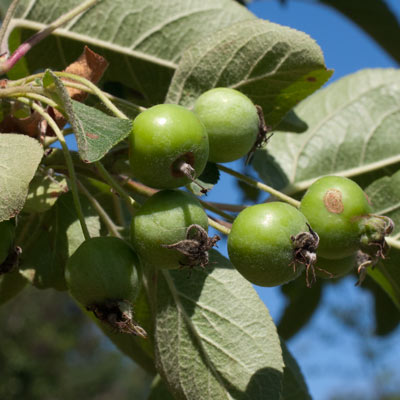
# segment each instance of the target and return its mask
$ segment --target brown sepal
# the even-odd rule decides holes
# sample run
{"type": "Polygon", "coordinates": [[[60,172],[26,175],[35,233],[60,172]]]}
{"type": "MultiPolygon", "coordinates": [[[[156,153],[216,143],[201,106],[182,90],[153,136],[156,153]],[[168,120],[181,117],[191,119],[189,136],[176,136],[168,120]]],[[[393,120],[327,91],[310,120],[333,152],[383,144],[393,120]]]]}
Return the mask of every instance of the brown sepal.
{"type": "MultiPolygon", "coordinates": [[[[91,50],[89,47],[85,46],[84,50],[79,58],[68,66],[64,71],[65,72],[77,75],[85,78],[95,84],[100,80],[108,66],[108,62],[105,58],[91,50]]],[[[75,88],[67,87],[67,90],[71,98],[82,103],[87,97],[87,92],[75,88]]],[[[52,109],[53,118],[59,127],[63,127],[67,122],[63,114],[56,109],[52,109]]],[[[54,134],[51,128],[48,126],[46,134],[49,136],[53,136],[54,134]]],[[[66,78],[62,78],[63,81],[74,81],[66,78]]]]}

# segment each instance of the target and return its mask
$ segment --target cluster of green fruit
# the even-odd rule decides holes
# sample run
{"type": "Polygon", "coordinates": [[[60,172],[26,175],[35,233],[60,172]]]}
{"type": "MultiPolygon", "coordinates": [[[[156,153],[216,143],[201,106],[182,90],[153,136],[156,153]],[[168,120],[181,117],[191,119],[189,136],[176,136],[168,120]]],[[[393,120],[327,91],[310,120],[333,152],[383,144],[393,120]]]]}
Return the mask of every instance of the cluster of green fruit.
{"type": "Polygon", "coordinates": [[[193,111],[189,110],[182,106],[171,104],[163,104],[157,105],[139,114],[133,122],[133,128],[130,137],[130,164],[134,177],[146,185],[158,189],[175,188],[185,185],[199,176],[203,171],[207,162],[228,162],[236,160],[250,152],[258,137],[260,120],[257,109],[249,98],[237,90],[226,88],[215,88],[204,93],[197,99],[193,111]]]}
{"type": "MultiPolygon", "coordinates": [[[[174,189],[195,180],[202,172],[207,162],[225,162],[235,160],[249,153],[259,140],[263,122],[255,105],[246,96],[232,89],[218,88],[204,93],[196,102],[193,112],[181,106],[168,104],[158,105],[143,112],[134,120],[130,142],[130,162],[134,177],[147,185],[161,190],[149,198],[133,216],[131,224],[131,244],[114,237],[96,237],[84,241],[70,257],[66,265],[66,282],[72,296],[101,321],[117,330],[145,337],[146,333],[134,320],[132,306],[140,290],[143,268],[176,269],[182,267],[205,267],[208,263],[208,252],[220,238],[208,236],[208,217],[198,199],[188,192],[174,189]]],[[[311,285],[317,274],[326,278],[344,275],[358,263],[360,268],[370,265],[386,253],[385,235],[390,234],[394,226],[389,218],[371,215],[371,208],[363,191],[355,182],[343,177],[324,177],[315,182],[305,194],[298,209],[286,203],[278,202],[263,203],[246,208],[236,217],[228,238],[228,253],[233,265],[248,281],[261,286],[274,286],[283,284],[297,278],[305,269],[307,285],[311,285]]],[[[0,224],[5,233],[0,235],[7,238],[0,261],[4,268],[8,265],[13,244],[14,224],[7,221],[0,224]]]]}
{"type": "MultiPolygon", "coordinates": [[[[208,218],[199,201],[192,195],[186,192],[173,190],[194,180],[201,174],[208,161],[219,162],[231,161],[243,156],[251,150],[257,138],[259,130],[259,118],[257,109],[248,97],[233,89],[217,88],[204,93],[197,101],[193,112],[179,105],[165,104],[155,106],[143,112],[134,120],[130,140],[130,162],[134,177],[148,186],[162,190],[151,197],[133,217],[131,228],[132,243],[113,237],[95,237],[84,241],[69,258],[66,265],[65,278],[70,293],[82,306],[91,311],[101,321],[120,332],[132,333],[145,337],[146,333],[133,319],[132,304],[138,296],[141,284],[141,265],[171,269],[183,266],[204,266],[208,264],[208,251],[220,239],[217,235],[212,238],[207,237],[208,218]]],[[[4,260],[0,260],[4,268],[7,264],[14,241],[15,225],[7,221],[0,224],[4,231],[4,260]]]]}
{"type": "Polygon", "coordinates": [[[353,180],[336,176],[328,176],[319,179],[312,184],[301,200],[299,209],[285,203],[273,202],[252,206],[242,211],[234,221],[228,241],[228,250],[231,261],[240,273],[251,282],[261,286],[274,286],[283,284],[297,278],[305,268],[307,284],[311,285],[318,274],[322,279],[342,276],[357,266],[360,273],[364,273],[365,267],[373,265],[388,252],[385,237],[393,231],[393,223],[389,218],[371,214],[371,207],[363,190],[353,180]],[[311,271],[312,277],[308,277],[311,271]]]}
{"type": "Polygon", "coordinates": [[[139,114],[134,121],[130,138],[130,163],[134,177],[146,185],[161,190],[146,201],[133,217],[131,225],[131,246],[122,240],[112,237],[93,238],[85,241],[68,260],[66,267],[66,278],[68,287],[73,297],[100,320],[117,330],[145,337],[146,333],[134,320],[131,305],[137,297],[141,282],[141,267],[174,269],[184,266],[206,266],[208,262],[208,251],[219,239],[218,235],[208,238],[208,217],[199,201],[189,193],[173,189],[194,181],[203,171],[208,161],[217,162],[231,161],[241,157],[250,151],[256,141],[259,129],[259,118],[257,110],[249,98],[234,89],[217,88],[204,93],[197,101],[193,112],[179,105],[163,104],[155,106],[139,114]],[[241,124],[242,130],[237,129],[241,124]]]}

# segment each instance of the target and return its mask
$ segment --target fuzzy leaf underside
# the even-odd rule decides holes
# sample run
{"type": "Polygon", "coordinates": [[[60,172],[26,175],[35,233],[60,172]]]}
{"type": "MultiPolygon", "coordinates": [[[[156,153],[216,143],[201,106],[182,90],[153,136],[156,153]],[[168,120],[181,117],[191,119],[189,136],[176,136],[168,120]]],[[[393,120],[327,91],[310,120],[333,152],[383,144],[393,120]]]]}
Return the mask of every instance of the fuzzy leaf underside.
{"type": "Polygon", "coordinates": [[[257,151],[252,164],[264,181],[289,193],[294,193],[305,189],[317,178],[324,175],[340,175],[356,179],[363,187],[383,175],[397,170],[400,165],[400,137],[398,133],[400,129],[400,71],[392,69],[366,69],[341,79],[304,100],[295,110],[298,117],[306,122],[308,128],[302,135],[279,131],[275,133],[265,148],[257,151]]]}
{"type": "Polygon", "coordinates": [[[7,220],[17,215],[23,208],[28,192],[29,184],[33,177],[38,167],[43,155],[43,150],[38,141],[27,136],[19,134],[10,134],[0,134],[0,221],[7,220]]]}
{"type": "Polygon", "coordinates": [[[40,174],[34,177],[30,183],[27,198],[23,208],[23,212],[28,213],[42,213],[48,211],[56,202],[59,196],[66,192],[68,189],[67,182],[65,178],[57,175],[53,176],[40,174]]]}
{"type": "Polygon", "coordinates": [[[155,336],[156,366],[175,398],[191,400],[202,399],[279,399],[281,390],[283,361],[279,339],[275,327],[267,310],[250,284],[234,270],[228,260],[215,251],[210,251],[210,265],[202,270],[193,270],[189,280],[185,271],[159,271],[157,280],[156,301],[155,336]]]}
{"type": "Polygon", "coordinates": [[[216,87],[230,87],[241,91],[263,108],[265,118],[268,125],[274,126],[300,101],[322,86],[333,73],[326,69],[322,52],[316,42],[303,32],[262,20],[249,20],[240,22],[224,29],[215,34],[200,41],[184,53],[172,81],[167,97],[166,102],[181,104],[191,108],[198,96],[206,90],[216,87]]]}
{"type": "MultiPolygon", "coordinates": [[[[365,191],[370,201],[375,214],[388,216],[394,221],[394,230],[391,236],[397,236],[400,232],[400,170],[393,175],[381,178],[375,181],[365,189],[365,191]]],[[[392,299],[400,310],[400,250],[392,247],[387,257],[383,260],[373,269],[369,269],[369,274],[387,293],[392,299]]]]}
{"type": "Polygon", "coordinates": [[[72,101],[73,110],[77,124],[74,128],[77,140],[79,153],[83,161],[89,163],[98,161],[105,155],[117,144],[124,139],[130,134],[132,127],[132,121],[127,119],[122,119],[109,116],[98,110],[76,101],[72,101]]]}
{"type": "MultiPolygon", "coordinates": [[[[210,35],[215,31],[238,21],[255,17],[247,9],[230,0],[156,0],[145,2],[141,0],[102,0],[89,10],[72,20],[34,48],[25,58],[28,70],[32,72],[45,65],[55,70],[64,69],[81,54],[83,45],[87,44],[91,49],[105,57],[110,65],[104,76],[106,81],[119,82],[132,89],[145,105],[156,104],[163,101],[178,60],[185,48],[194,43],[200,38],[210,35]]],[[[53,0],[22,0],[12,23],[13,34],[10,40],[14,47],[26,39],[36,31],[79,4],[81,0],[67,0],[54,2],[53,0]]]]}
{"type": "Polygon", "coordinates": [[[71,99],[63,83],[51,70],[47,70],[44,76],[43,80],[54,82],[56,92],[64,110],[73,129],[77,141],[79,154],[83,161],[87,163],[91,163],[99,160],[111,149],[130,134],[132,126],[132,121],[128,119],[123,119],[110,116],[97,109],[71,99]]]}

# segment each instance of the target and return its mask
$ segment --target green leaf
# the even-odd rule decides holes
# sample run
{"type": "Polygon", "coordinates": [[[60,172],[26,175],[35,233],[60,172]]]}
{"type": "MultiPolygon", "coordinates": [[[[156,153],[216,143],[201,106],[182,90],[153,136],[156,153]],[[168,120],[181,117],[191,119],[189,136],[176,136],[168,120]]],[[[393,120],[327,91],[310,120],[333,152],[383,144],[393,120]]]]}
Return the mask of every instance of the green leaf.
{"type": "MultiPolygon", "coordinates": [[[[213,32],[238,21],[252,18],[252,14],[243,7],[230,0],[204,0],[195,2],[184,0],[156,0],[145,3],[141,0],[102,0],[82,15],[59,29],[51,36],[37,45],[25,56],[30,72],[49,66],[56,70],[63,70],[81,54],[83,46],[87,44],[91,49],[105,57],[110,65],[104,76],[104,81],[117,81],[133,89],[146,105],[156,104],[163,101],[178,60],[185,48],[213,32]]],[[[21,0],[13,24],[15,30],[21,30],[21,41],[25,40],[37,30],[43,28],[61,15],[79,4],[81,0],[67,0],[54,2],[53,0],[21,0]]]]}
{"type": "MultiPolygon", "coordinates": [[[[400,170],[389,178],[389,176],[378,179],[365,189],[365,191],[371,203],[372,209],[375,214],[384,215],[390,217],[393,221],[395,226],[392,236],[397,236],[400,232],[400,170]]],[[[369,268],[369,274],[382,288],[391,298],[400,310],[400,250],[396,248],[391,248],[388,256],[383,260],[373,269],[369,268]]]]}
{"type": "Polygon", "coordinates": [[[399,326],[400,320],[400,311],[395,305],[389,297],[379,288],[374,294],[375,333],[376,335],[383,336],[389,335],[391,333],[399,326]]]}
{"type": "Polygon", "coordinates": [[[283,382],[282,400],[311,400],[305,380],[300,368],[297,362],[289,351],[284,341],[281,339],[282,352],[285,365],[284,369],[283,382]]]}
{"type": "Polygon", "coordinates": [[[389,296],[400,311],[400,250],[395,248],[391,248],[389,255],[385,260],[373,268],[368,268],[368,275],[372,277],[381,287],[389,296]]]}
{"type": "Polygon", "coordinates": [[[370,184],[365,190],[372,208],[373,213],[389,217],[393,220],[394,224],[393,236],[400,233],[400,170],[391,176],[387,176],[379,179],[370,184]]]}
{"type": "MultiPolygon", "coordinates": [[[[112,187],[105,183],[96,179],[80,176],[80,181],[97,201],[98,201],[113,221],[118,221],[118,224],[124,226],[124,231],[119,232],[128,239],[130,235],[130,224],[132,216],[122,199],[113,191],[112,187]]],[[[103,226],[104,232],[104,236],[108,234],[107,226],[103,226]]]]}
{"type": "MultiPolygon", "coordinates": [[[[211,190],[214,186],[214,185],[218,183],[220,177],[220,173],[215,163],[208,162],[205,168],[200,176],[196,180],[204,189],[211,190]]],[[[191,192],[197,196],[201,196],[204,195],[200,186],[193,182],[189,184],[188,183],[187,187],[191,192]]]]}
{"type": "Polygon", "coordinates": [[[296,134],[285,132],[276,132],[265,148],[256,152],[253,165],[264,181],[289,193],[294,193],[305,189],[318,177],[325,175],[340,175],[360,179],[363,186],[380,176],[387,174],[387,170],[398,169],[400,162],[400,137],[398,133],[400,128],[400,71],[391,69],[372,69],[358,72],[341,79],[316,93],[301,103],[295,110],[297,116],[308,124],[308,130],[302,134],[296,134]]]}
{"type": "Polygon", "coordinates": [[[43,155],[43,150],[38,141],[27,136],[19,134],[0,134],[0,152],[1,156],[0,161],[0,221],[7,220],[17,215],[22,209],[26,199],[29,184],[33,177],[43,155]]]}
{"type": "Polygon", "coordinates": [[[168,390],[166,386],[158,374],[154,379],[151,386],[151,391],[149,396],[147,400],[174,400],[174,398],[168,390]]]}
{"type": "MultiPolygon", "coordinates": [[[[36,232],[32,232],[34,243],[27,243],[28,248],[23,250],[20,260],[20,269],[25,277],[27,277],[37,288],[44,289],[50,287],[59,290],[66,290],[66,284],[64,275],[65,265],[69,257],[79,246],[85,239],[75,210],[72,193],[70,192],[59,197],[56,203],[46,216],[43,223],[36,232]]],[[[100,232],[100,221],[98,216],[95,212],[86,198],[81,197],[81,201],[82,209],[89,232],[92,237],[99,236],[100,232]]]]}
{"type": "Polygon", "coordinates": [[[390,298],[382,289],[373,279],[366,279],[362,284],[361,288],[369,290],[373,296],[374,302],[375,328],[375,334],[380,336],[384,336],[390,334],[396,329],[400,322],[400,310],[396,308],[396,306],[390,298]]]}
{"type": "Polygon", "coordinates": [[[322,285],[319,279],[310,289],[306,285],[306,281],[303,276],[299,278],[281,287],[281,290],[287,299],[287,303],[278,324],[278,332],[283,339],[288,340],[301,330],[309,321],[318,307],[320,303],[322,291],[322,285]]]}
{"type": "Polygon", "coordinates": [[[18,270],[14,270],[10,272],[0,276],[0,306],[7,302],[18,294],[19,294],[26,285],[28,281],[20,274],[18,270]]]}
{"type": "Polygon", "coordinates": [[[26,201],[23,208],[23,212],[30,213],[41,213],[50,209],[55,203],[60,195],[66,192],[68,188],[66,179],[57,175],[53,176],[47,175],[37,175],[32,180],[29,186],[29,190],[26,201]]]}
{"type": "Polygon", "coordinates": [[[132,127],[132,121],[109,116],[101,111],[71,99],[61,80],[51,71],[47,70],[45,76],[48,87],[49,82],[52,78],[56,88],[56,91],[76,137],[80,156],[84,162],[89,163],[97,161],[103,157],[108,151],[130,134],[132,127]]]}
{"type": "Polygon", "coordinates": [[[298,117],[294,111],[290,110],[283,118],[280,122],[276,128],[276,130],[281,131],[300,133],[302,133],[306,131],[308,127],[306,123],[298,117]]]}
{"type": "Polygon", "coordinates": [[[12,0],[2,0],[0,3],[0,18],[3,19],[12,0]]]}
{"type": "Polygon", "coordinates": [[[360,0],[356,1],[340,0],[318,0],[323,4],[330,6],[340,12],[345,16],[349,18],[368,34],[385,50],[399,63],[400,61],[400,51],[398,43],[398,39],[400,36],[400,26],[399,21],[395,14],[391,11],[388,5],[384,0],[360,0]]]}
{"type": "Polygon", "coordinates": [[[283,362],[279,338],[268,311],[249,282],[244,279],[232,266],[228,260],[213,250],[210,254],[210,265],[202,270],[193,269],[189,279],[186,271],[176,271],[160,270],[157,276],[156,291],[154,298],[156,303],[155,338],[156,363],[158,371],[167,384],[169,389],[176,399],[200,400],[207,399],[280,399],[283,362]]]}
{"type": "Polygon", "coordinates": [[[199,95],[205,91],[214,87],[230,87],[241,91],[262,107],[267,125],[275,126],[293,106],[323,85],[333,73],[326,69],[321,49],[308,35],[290,28],[260,20],[248,20],[236,24],[222,30],[198,42],[184,53],[176,71],[165,102],[176,103],[191,107],[199,95]]]}
{"type": "Polygon", "coordinates": [[[72,100],[73,110],[75,115],[75,119],[74,123],[70,120],[72,126],[74,130],[78,145],[79,153],[83,161],[90,163],[100,160],[108,151],[130,134],[132,127],[132,121],[127,119],[123,119],[111,117],[96,109],[72,100]]]}

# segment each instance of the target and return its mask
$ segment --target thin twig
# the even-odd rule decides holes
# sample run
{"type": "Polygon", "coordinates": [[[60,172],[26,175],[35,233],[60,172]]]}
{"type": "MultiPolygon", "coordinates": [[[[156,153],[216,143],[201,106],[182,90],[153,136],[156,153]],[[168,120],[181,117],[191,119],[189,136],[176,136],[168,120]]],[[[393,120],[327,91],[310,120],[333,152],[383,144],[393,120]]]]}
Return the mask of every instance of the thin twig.
{"type": "MultiPolygon", "coordinates": [[[[46,137],[44,138],[44,142],[43,144],[45,148],[58,141],[58,137],[56,136],[49,136],[51,137],[46,137]]],[[[64,137],[68,135],[73,133],[72,128],[62,129],[61,131],[64,137]]]]}
{"type": "Polygon", "coordinates": [[[156,189],[151,188],[145,185],[128,178],[129,177],[121,176],[123,180],[125,185],[129,186],[129,188],[138,194],[144,196],[149,197],[159,191],[156,189]]]}
{"type": "Polygon", "coordinates": [[[208,224],[219,231],[220,232],[226,235],[229,235],[230,231],[231,230],[227,227],[218,222],[211,218],[208,218],[208,224]]]}
{"type": "MultiPolygon", "coordinates": [[[[130,102],[103,91],[87,79],[77,75],[64,72],[52,71],[55,75],[62,78],[62,77],[81,82],[79,83],[63,80],[64,86],[75,88],[97,96],[113,114],[122,119],[128,119],[128,117],[117,108],[112,102],[112,101],[120,103],[135,109],[139,113],[145,111],[146,108],[130,102]]],[[[7,83],[9,88],[19,85],[27,84],[43,77],[44,73],[39,73],[14,81],[8,81],[7,83]]]]}
{"type": "Polygon", "coordinates": [[[66,78],[75,80],[85,85],[93,91],[93,92],[104,104],[116,117],[123,119],[129,119],[123,112],[118,109],[104,93],[103,91],[90,81],[80,76],[74,74],[63,72],[53,72],[58,76],[62,78],[66,78]]]}
{"type": "Polygon", "coordinates": [[[385,239],[388,245],[395,248],[400,250],[400,241],[396,239],[393,237],[386,237],[385,239]]]}
{"type": "Polygon", "coordinates": [[[131,197],[129,195],[122,187],[108,172],[101,163],[102,162],[97,161],[95,165],[99,173],[106,182],[120,195],[122,199],[124,199],[132,214],[134,211],[135,207],[139,206],[138,205],[135,200],[131,197]]]}
{"type": "Polygon", "coordinates": [[[225,172],[239,179],[249,185],[257,188],[258,189],[268,193],[281,200],[288,203],[297,208],[300,206],[300,202],[292,198],[269,186],[255,180],[247,176],[242,174],[222,165],[218,164],[216,165],[220,170],[225,172]]]}
{"type": "Polygon", "coordinates": [[[8,96],[10,98],[15,98],[24,97],[44,103],[54,108],[58,108],[59,106],[56,102],[49,98],[45,96],[39,94],[26,92],[24,93],[18,93],[8,96]]]}
{"type": "Polygon", "coordinates": [[[228,211],[236,213],[238,213],[240,212],[249,206],[243,205],[233,204],[214,202],[206,202],[209,204],[214,207],[224,211],[228,211]]]}
{"type": "Polygon", "coordinates": [[[108,214],[101,205],[91,194],[86,188],[80,181],[76,181],[79,189],[87,198],[100,217],[103,221],[107,228],[111,236],[116,236],[114,237],[122,238],[116,226],[108,214]]]}
{"type": "Polygon", "coordinates": [[[16,86],[10,86],[5,88],[1,88],[0,91],[0,98],[6,97],[17,96],[24,96],[28,93],[38,94],[41,95],[45,95],[44,90],[42,87],[30,85],[20,85],[16,86]]]}
{"type": "Polygon", "coordinates": [[[226,213],[220,209],[214,206],[210,203],[205,201],[200,200],[201,203],[204,208],[214,213],[219,215],[227,220],[232,222],[234,219],[235,218],[231,215],[226,213]]]}
{"type": "Polygon", "coordinates": [[[72,194],[75,207],[81,226],[85,239],[90,239],[90,235],[86,224],[81,205],[79,197],[78,192],[76,181],[77,181],[74,168],[73,162],[67,145],[60,129],[56,123],[53,119],[42,107],[35,103],[33,101],[23,97],[21,97],[16,100],[28,105],[37,112],[47,121],[48,125],[52,128],[58,139],[61,145],[62,149],[66,162],[69,175],[68,181],[72,194]]]}
{"type": "Polygon", "coordinates": [[[36,33],[18,47],[14,52],[5,62],[1,64],[0,69],[0,74],[3,74],[7,72],[26,54],[37,44],[52,33],[55,30],[86,10],[94,5],[98,0],[87,0],[86,2],[76,7],[70,11],[65,14],[61,16],[55,21],[45,28],[36,33]]]}

